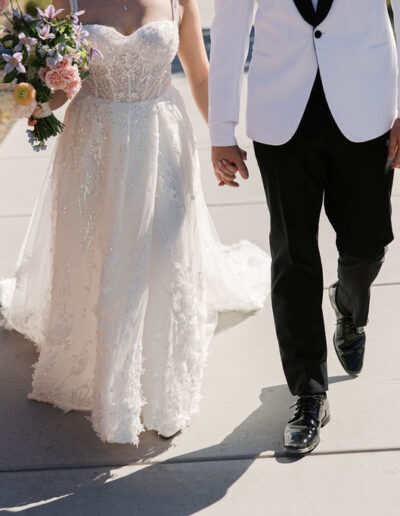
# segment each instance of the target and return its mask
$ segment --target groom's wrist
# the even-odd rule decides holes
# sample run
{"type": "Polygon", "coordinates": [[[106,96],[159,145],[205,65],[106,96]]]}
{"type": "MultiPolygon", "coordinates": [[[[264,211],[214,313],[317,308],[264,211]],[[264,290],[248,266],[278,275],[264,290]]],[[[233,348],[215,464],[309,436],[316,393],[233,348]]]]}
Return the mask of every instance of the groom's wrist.
{"type": "Polygon", "coordinates": [[[210,124],[209,130],[210,132],[210,137],[212,146],[217,147],[234,146],[238,144],[235,137],[235,128],[236,124],[233,122],[218,122],[220,123],[210,124]]]}

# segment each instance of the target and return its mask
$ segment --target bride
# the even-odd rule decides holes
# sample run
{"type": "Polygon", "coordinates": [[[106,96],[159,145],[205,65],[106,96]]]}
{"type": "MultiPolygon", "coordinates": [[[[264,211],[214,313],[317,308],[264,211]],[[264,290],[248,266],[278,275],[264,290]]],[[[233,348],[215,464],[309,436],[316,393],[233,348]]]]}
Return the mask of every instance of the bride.
{"type": "MultiPolygon", "coordinates": [[[[269,289],[269,256],[247,240],[228,247],[220,242],[202,195],[199,162],[191,125],[179,92],[171,85],[171,63],[177,50],[201,114],[207,119],[208,101],[208,68],[196,0],[151,0],[78,0],[56,0],[55,7],[83,11],[83,28],[105,58],[93,61],[91,72],[65,114],[66,128],[59,138],[47,176],[38,196],[13,277],[1,280],[0,295],[5,328],[16,330],[35,343],[39,356],[34,366],[32,390],[28,398],[52,404],[64,410],[86,410],[96,433],[103,442],[139,443],[139,434],[147,427],[168,438],[183,429],[197,409],[208,346],[218,320],[217,312],[230,310],[251,311],[261,309],[269,289]]],[[[56,92],[51,102],[54,110],[66,101],[61,92],[56,92]]]]}

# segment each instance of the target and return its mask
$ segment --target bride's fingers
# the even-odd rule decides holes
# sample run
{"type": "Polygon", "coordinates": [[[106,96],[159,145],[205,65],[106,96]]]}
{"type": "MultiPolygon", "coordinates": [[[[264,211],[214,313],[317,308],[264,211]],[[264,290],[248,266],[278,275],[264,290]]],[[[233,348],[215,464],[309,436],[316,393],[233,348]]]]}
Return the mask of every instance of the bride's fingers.
{"type": "Polygon", "coordinates": [[[222,173],[221,176],[222,180],[226,185],[231,183],[235,181],[236,177],[237,176],[231,177],[233,176],[228,176],[228,174],[226,174],[222,173]]]}
{"type": "Polygon", "coordinates": [[[234,186],[237,184],[232,181],[232,177],[225,174],[219,170],[217,166],[214,166],[214,169],[215,175],[218,181],[218,186],[223,186],[225,185],[234,186]]]}
{"type": "Polygon", "coordinates": [[[28,119],[28,125],[30,126],[34,126],[37,124],[37,120],[34,118],[33,118],[35,114],[39,114],[40,110],[41,111],[40,107],[40,103],[36,103],[36,106],[34,111],[30,117],[28,119]]]}
{"type": "Polygon", "coordinates": [[[237,166],[233,163],[231,163],[228,161],[224,159],[223,158],[222,163],[228,171],[229,170],[232,174],[236,174],[238,170],[237,166]]]}
{"type": "Polygon", "coordinates": [[[227,162],[226,160],[222,160],[217,163],[219,171],[226,175],[232,177],[230,178],[235,178],[237,170],[235,170],[235,166],[233,166],[227,162]],[[228,165],[228,163],[229,164],[229,168],[228,165]]]}
{"type": "Polygon", "coordinates": [[[228,180],[225,176],[223,179],[224,184],[232,187],[239,187],[239,184],[237,182],[230,180],[228,180]]]}
{"type": "Polygon", "coordinates": [[[225,185],[233,187],[239,187],[239,184],[235,181],[236,177],[235,176],[233,177],[229,175],[222,172],[222,173],[220,172],[222,182],[225,185]]]}
{"type": "Polygon", "coordinates": [[[217,185],[219,186],[223,186],[225,184],[222,179],[222,175],[221,173],[215,165],[214,167],[214,172],[217,180],[219,184],[217,185]]]}

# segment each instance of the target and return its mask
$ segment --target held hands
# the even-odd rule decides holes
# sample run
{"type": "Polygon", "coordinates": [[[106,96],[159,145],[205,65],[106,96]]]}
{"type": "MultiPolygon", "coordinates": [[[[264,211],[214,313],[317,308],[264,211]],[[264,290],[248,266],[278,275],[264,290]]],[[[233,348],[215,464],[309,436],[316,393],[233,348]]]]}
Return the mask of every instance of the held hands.
{"type": "Polygon", "coordinates": [[[248,170],[244,162],[247,158],[247,153],[238,146],[227,146],[223,147],[212,147],[212,161],[216,178],[220,186],[228,185],[232,187],[239,187],[239,184],[235,181],[237,172],[240,174],[243,179],[248,179],[249,175],[248,170]]]}
{"type": "Polygon", "coordinates": [[[388,160],[393,161],[391,165],[391,169],[400,168],[400,118],[397,118],[393,125],[391,132],[388,153],[388,160]]]}

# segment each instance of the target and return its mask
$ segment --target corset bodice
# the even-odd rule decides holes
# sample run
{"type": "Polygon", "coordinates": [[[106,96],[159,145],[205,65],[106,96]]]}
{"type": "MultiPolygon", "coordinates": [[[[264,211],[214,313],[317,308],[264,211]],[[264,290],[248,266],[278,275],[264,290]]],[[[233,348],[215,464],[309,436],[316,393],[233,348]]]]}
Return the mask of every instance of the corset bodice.
{"type": "Polygon", "coordinates": [[[83,82],[83,89],[95,96],[115,101],[132,102],[154,98],[162,94],[170,84],[171,78],[171,64],[177,52],[179,43],[179,33],[177,21],[163,20],[148,23],[126,37],[111,26],[95,24],[88,24],[83,26],[89,33],[89,38],[103,54],[103,59],[94,59],[91,65],[89,77],[83,82]]]}

